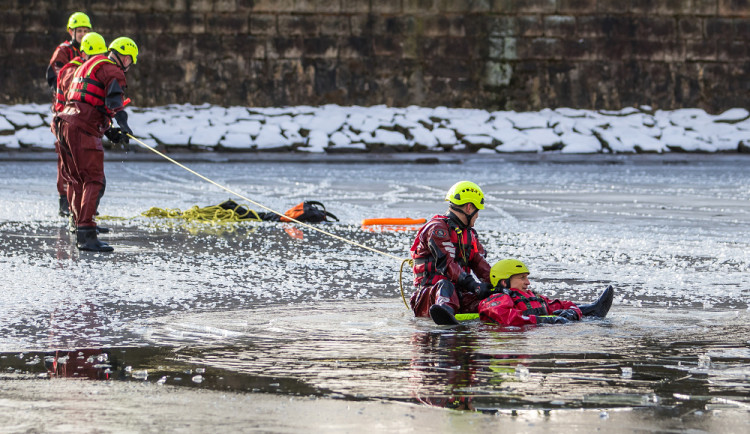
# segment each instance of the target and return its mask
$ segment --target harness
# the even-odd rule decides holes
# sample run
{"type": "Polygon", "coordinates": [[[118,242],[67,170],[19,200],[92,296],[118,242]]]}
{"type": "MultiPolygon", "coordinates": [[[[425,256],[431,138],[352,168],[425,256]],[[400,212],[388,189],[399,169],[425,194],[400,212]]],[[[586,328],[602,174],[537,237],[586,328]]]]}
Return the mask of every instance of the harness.
{"type": "Polygon", "coordinates": [[[514,303],[514,307],[523,302],[526,308],[521,314],[527,316],[530,315],[536,315],[538,316],[549,315],[545,301],[541,298],[535,296],[533,297],[527,297],[514,290],[503,289],[504,293],[509,296],[514,303]],[[535,301],[541,303],[541,307],[532,308],[530,303],[535,301]]]}
{"type": "Polygon", "coordinates": [[[59,112],[63,110],[65,103],[65,95],[64,91],[60,86],[61,84],[60,77],[62,77],[64,71],[72,67],[76,67],[82,65],[82,60],[80,57],[76,57],[61,68],[58,74],[57,86],[56,91],[56,100],[53,109],[55,112],[59,112]]]}
{"type": "Polygon", "coordinates": [[[76,71],[70,88],[67,95],[68,101],[77,101],[86,103],[106,111],[105,103],[106,91],[104,83],[96,79],[96,73],[101,67],[106,62],[113,64],[115,63],[104,55],[98,55],[93,57],[86,62],[76,71]]]}
{"type": "MultiPolygon", "coordinates": [[[[474,257],[479,251],[477,243],[477,238],[473,230],[467,227],[461,228],[455,220],[448,216],[436,216],[432,219],[439,219],[444,221],[447,225],[449,229],[450,240],[455,248],[454,260],[467,272],[470,273],[471,269],[469,265],[474,257]]],[[[436,262],[439,260],[432,255],[418,258],[413,258],[414,262],[413,270],[416,279],[422,278],[423,283],[428,282],[431,286],[439,281],[448,278],[437,270],[436,262]]],[[[418,234],[411,250],[415,251],[418,244],[421,238],[421,234],[428,225],[425,225],[418,234]]]]}

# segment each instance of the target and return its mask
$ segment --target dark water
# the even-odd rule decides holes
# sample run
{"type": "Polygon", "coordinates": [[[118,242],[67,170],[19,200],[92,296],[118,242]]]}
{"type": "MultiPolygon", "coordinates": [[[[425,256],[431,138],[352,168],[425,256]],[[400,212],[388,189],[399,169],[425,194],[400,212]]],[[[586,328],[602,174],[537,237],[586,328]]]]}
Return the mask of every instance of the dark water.
{"type": "Polygon", "coordinates": [[[171,165],[143,162],[107,163],[108,186],[99,221],[114,230],[103,238],[117,249],[111,255],[78,252],[54,209],[54,166],[44,162],[0,162],[0,272],[0,370],[7,375],[46,374],[174,385],[182,388],[404,402],[487,412],[557,409],[652,409],[662,417],[717,411],[747,411],[750,407],[750,181],[747,158],[699,157],[694,161],[651,158],[543,161],[513,160],[470,160],[458,165],[389,164],[303,164],[195,163],[192,168],[280,211],[304,199],[322,200],[343,222],[323,229],[398,257],[406,257],[414,232],[369,232],[358,225],[363,217],[428,217],[443,210],[442,194],[459,176],[474,179],[485,188],[489,204],[477,225],[491,262],[511,255],[523,259],[532,269],[532,286],[550,296],[590,302],[608,283],[616,286],[615,304],[607,319],[562,325],[510,330],[476,321],[453,328],[442,328],[411,316],[402,303],[398,283],[399,262],[303,228],[303,239],[292,237],[288,226],[272,223],[200,225],[138,217],[151,206],[186,209],[193,205],[214,205],[230,196],[171,165]]]}

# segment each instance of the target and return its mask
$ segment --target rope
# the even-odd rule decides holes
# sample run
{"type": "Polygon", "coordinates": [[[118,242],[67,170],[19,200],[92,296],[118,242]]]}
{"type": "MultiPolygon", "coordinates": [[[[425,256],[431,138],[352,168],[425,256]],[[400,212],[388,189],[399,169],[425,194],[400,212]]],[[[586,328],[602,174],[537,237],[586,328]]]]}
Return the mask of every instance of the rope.
{"type": "Polygon", "coordinates": [[[126,135],[140,145],[153,152],[194,175],[234,195],[265,210],[287,219],[306,228],[313,230],[348,244],[388,257],[400,261],[404,260],[402,258],[370,247],[334,234],[314,226],[284,215],[284,214],[263,205],[246,197],[245,196],[226,187],[191,169],[145,143],[135,137],[131,134],[126,135]]]}
{"type": "Polygon", "coordinates": [[[260,221],[262,220],[255,211],[249,210],[242,214],[236,212],[236,209],[226,209],[216,205],[201,208],[194,206],[184,212],[178,209],[173,209],[153,207],[146,211],[140,214],[145,217],[181,219],[206,223],[221,223],[247,221],[260,221]],[[254,217],[247,217],[252,213],[254,217]]]}
{"type": "Polygon", "coordinates": [[[407,309],[411,310],[411,309],[407,302],[406,302],[403,285],[402,280],[402,276],[403,272],[404,264],[409,263],[409,265],[413,267],[414,263],[412,259],[407,258],[402,261],[401,264],[399,272],[399,285],[402,298],[403,302],[407,309]]]}

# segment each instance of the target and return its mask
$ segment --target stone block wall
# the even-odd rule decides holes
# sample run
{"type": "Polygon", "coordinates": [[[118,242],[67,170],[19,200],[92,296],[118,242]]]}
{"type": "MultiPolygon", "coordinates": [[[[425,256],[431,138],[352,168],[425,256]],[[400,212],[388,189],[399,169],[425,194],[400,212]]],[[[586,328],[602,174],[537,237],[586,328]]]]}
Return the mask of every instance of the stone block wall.
{"type": "Polygon", "coordinates": [[[79,9],[89,14],[96,29],[109,41],[122,34],[133,38],[142,50],[137,64],[129,74],[129,95],[138,107],[182,103],[255,106],[318,105],[330,103],[345,105],[444,106],[515,110],[536,110],[547,107],[613,109],[640,104],[665,109],[698,107],[714,113],[732,107],[746,107],[750,92],[750,0],[253,0],[55,1],[2,1],[0,36],[0,100],[3,105],[48,100],[43,71],[55,46],[67,36],[64,29],[68,15],[79,9]]]}

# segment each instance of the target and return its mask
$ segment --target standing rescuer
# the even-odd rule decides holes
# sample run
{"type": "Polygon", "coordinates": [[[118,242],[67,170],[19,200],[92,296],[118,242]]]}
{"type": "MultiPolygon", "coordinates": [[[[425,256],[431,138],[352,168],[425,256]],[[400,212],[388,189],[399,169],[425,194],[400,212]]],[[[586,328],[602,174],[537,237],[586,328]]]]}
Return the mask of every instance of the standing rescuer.
{"type": "MultiPolygon", "coordinates": [[[[92,56],[105,53],[107,48],[104,38],[96,32],[88,32],[81,42],[81,55],[73,58],[60,69],[57,75],[55,101],[53,107],[53,120],[51,124],[51,129],[56,138],[57,138],[57,114],[63,110],[66,102],[65,96],[69,88],[76,69],[92,56]]],[[[62,162],[62,158],[60,154],[59,141],[55,141],[55,149],[57,153],[58,171],[57,177],[58,181],[58,190],[60,190],[60,185],[63,184],[65,188],[61,191],[60,202],[60,216],[69,216],[69,206],[70,198],[66,197],[73,192],[67,188],[66,176],[62,173],[64,169],[62,162]]]]}
{"type": "MultiPolygon", "coordinates": [[[[57,46],[49,62],[46,73],[46,80],[54,95],[56,92],[59,73],[62,68],[73,60],[81,57],[81,43],[83,39],[92,29],[91,23],[89,18],[85,13],[79,12],[75,12],[69,16],[66,28],[70,36],[70,40],[65,41],[57,46]]],[[[69,205],[67,197],[67,184],[64,178],[61,174],[61,160],[58,151],[57,167],[58,165],[57,178],[57,188],[59,196],[59,215],[65,217],[69,215],[69,205]]],[[[53,107],[54,112],[60,111],[57,107],[53,107]]],[[[54,148],[58,148],[57,142],[54,148]]]]}
{"type": "Polygon", "coordinates": [[[132,39],[120,36],[109,44],[109,56],[99,55],[93,56],[77,69],[67,94],[65,107],[58,117],[58,137],[63,164],[72,190],[70,204],[76,227],[77,247],[82,250],[103,251],[113,251],[112,247],[98,239],[94,217],[104,182],[102,135],[106,136],[115,143],[128,143],[128,134],[133,134],[127,122],[124,92],[127,87],[125,73],[137,62],[138,48],[132,39]],[[114,117],[120,128],[111,128],[111,122],[114,117]]]}
{"type": "Polygon", "coordinates": [[[47,83],[54,93],[56,86],[57,76],[61,68],[71,60],[81,54],[80,48],[82,39],[93,28],[89,18],[85,13],[79,12],[75,12],[68,18],[67,29],[71,39],[63,42],[56,48],[50,60],[46,73],[47,83]]]}
{"type": "Polygon", "coordinates": [[[420,229],[411,248],[412,253],[415,291],[411,297],[410,304],[416,317],[431,317],[435,323],[443,325],[457,324],[454,314],[459,313],[476,313],[480,301],[488,296],[492,286],[489,282],[490,265],[485,258],[485,251],[478,239],[473,226],[480,210],[484,209],[484,196],[482,191],[474,182],[462,181],[452,186],[444,199],[450,203],[447,215],[436,215],[420,229]],[[478,282],[474,274],[481,280],[478,282]]]}

